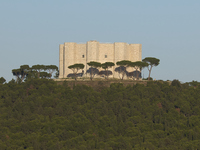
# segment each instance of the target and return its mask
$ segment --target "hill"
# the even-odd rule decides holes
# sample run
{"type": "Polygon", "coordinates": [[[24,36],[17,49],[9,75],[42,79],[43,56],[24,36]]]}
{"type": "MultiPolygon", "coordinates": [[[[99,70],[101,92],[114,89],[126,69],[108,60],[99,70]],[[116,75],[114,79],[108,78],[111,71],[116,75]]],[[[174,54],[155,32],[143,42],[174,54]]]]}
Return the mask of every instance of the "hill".
{"type": "Polygon", "coordinates": [[[200,89],[198,86],[192,86],[188,84],[182,84],[178,81],[173,81],[171,85],[166,82],[154,81],[143,84],[134,84],[125,86],[121,83],[113,83],[108,86],[99,85],[100,88],[95,88],[85,85],[75,85],[71,88],[66,81],[60,84],[52,80],[42,79],[32,79],[17,85],[13,80],[5,84],[0,84],[0,147],[2,150],[13,149],[42,149],[54,150],[77,149],[84,150],[103,149],[101,150],[132,149],[136,150],[145,149],[153,150],[178,149],[184,150],[191,149],[199,149],[200,131],[200,101],[199,97],[200,89]]]}

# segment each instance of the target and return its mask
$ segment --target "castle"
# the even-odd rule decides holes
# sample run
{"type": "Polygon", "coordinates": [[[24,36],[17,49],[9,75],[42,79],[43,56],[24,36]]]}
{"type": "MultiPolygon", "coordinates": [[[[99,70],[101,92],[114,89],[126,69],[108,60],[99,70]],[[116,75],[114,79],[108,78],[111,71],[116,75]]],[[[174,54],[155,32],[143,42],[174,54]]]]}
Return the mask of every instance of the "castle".
{"type": "MultiPolygon", "coordinates": [[[[89,41],[85,44],[79,44],[72,42],[67,42],[63,44],[60,44],[59,49],[59,78],[64,78],[69,77],[71,76],[69,75],[74,73],[67,67],[76,63],[81,63],[85,65],[83,73],[85,77],[86,75],[87,77],[87,73],[90,67],[86,64],[89,63],[87,62],[94,61],[102,63],[107,62],[112,62],[116,64],[116,62],[123,60],[129,60],[133,62],[142,60],[142,45],[140,44],[129,44],[120,42],[110,43],[100,43],[97,41],[89,41]]],[[[110,77],[119,78],[119,76],[117,72],[115,72],[116,65],[109,70],[113,73],[110,77]]]]}

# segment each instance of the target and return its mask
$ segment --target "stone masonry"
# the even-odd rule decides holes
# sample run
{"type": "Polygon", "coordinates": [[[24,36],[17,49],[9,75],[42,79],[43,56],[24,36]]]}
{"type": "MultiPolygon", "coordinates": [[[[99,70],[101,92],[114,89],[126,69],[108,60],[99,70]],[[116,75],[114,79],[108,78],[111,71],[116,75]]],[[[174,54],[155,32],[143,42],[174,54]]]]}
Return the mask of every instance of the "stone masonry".
{"type": "MultiPolygon", "coordinates": [[[[84,72],[84,76],[90,76],[86,74],[86,73],[89,68],[90,67],[86,64],[89,63],[87,62],[94,61],[102,63],[107,62],[112,62],[116,64],[116,62],[123,60],[137,61],[141,61],[142,59],[142,45],[140,44],[129,44],[120,42],[110,43],[100,43],[97,41],[89,41],[85,44],[79,44],[71,42],[67,42],[63,44],[60,44],[59,49],[59,78],[65,78],[69,77],[70,74],[73,74],[72,70],[68,69],[68,66],[72,65],[76,63],[81,63],[85,65],[84,72]]],[[[116,65],[109,70],[113,73],[110,77],[119,78],[119,73],[115,72],[115,68],[118,66],[116,65]]],[[[131,71],[130,69],[127,71],[131,71]]]]}

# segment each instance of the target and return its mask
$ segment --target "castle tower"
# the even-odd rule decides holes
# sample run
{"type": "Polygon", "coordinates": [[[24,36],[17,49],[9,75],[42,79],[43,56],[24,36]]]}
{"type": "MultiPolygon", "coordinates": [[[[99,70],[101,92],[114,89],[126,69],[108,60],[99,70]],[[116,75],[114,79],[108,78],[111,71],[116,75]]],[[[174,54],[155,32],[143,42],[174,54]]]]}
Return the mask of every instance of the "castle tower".
{"type": "Polygon", "coordinates": [[[64,44],[60,44],[59,47],[59,78],[64,78],[64,56],[63,58],[64,54],[64,50],[63,47],[64,49],[64,44]]]}
{"type": "MultiPolygon", "coordinates": [[[[99,51],[99,42],[95,41],[88,41],[86,47],[86,62],[87,63],[91,61],[98,61],[99,51]]],[[[86,63],[86,71],[87,69],[88,71],[89,67],[86,63]]]]}

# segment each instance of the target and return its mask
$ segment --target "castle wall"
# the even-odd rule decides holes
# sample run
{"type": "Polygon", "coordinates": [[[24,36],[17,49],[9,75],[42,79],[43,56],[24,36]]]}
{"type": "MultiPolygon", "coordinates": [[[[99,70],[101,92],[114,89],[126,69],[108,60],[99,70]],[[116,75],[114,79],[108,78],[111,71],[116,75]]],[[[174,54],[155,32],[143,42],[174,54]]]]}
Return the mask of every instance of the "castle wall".
{"type": "MultiPolygon", "coordinates": [[[[115,68],[118,67],[116,64],[118,61],[125,60],[125,53],[127,48],[127,44],[126,43],[122,43],[116,42],[118,43],[114,43],[114,47],[115,51],[114,58],[115,68]]],[[[114,71],[113,73],[113,77],[115,78],[119,78],[119,74],[118,73],[114,71]]]]}
{"type": "Polygon", "coordinates": [[[87,42],[86,53],[87,51],[87,59],[86,57],[87,62],[93,61],[97,61],[98,59],[97,60],[99,53],[99,42],[94,41],[91,41],[87,42]]]}
{"type": "Polygon", "coordinates": [[[71,43],[64,43],[64,68],[63,66],[64,70],[64,78],[66,78],[69,73],[74,73],[67,67],[69,66],[75,64],[73,63],[77,63],[74,61],[75,54],[74,56],[75,52],[74,54],[76,47],[76,43],[75,43],[69,42],[71,43]]]}
{"type": "MultiPolygon", "coordinates": [[[[110,62],[116,63],[118,61],[124,60],[137,61],[141,61],[142,57],[141,55],[142,51],[141,52],[142,45],[140,44],[129,44],[120,42],[112,43],[100,43],[96,41],[89,41],[85,44],[77,44],[72,42],[68,42],[60,45],[59,50],[59,78],[66,78],[69,74],[73,74],[72,70],[67,67],[76,63],[81,63],[85,65],[84,72],[85,73],[89,68],[90,67],[86,64],[91,61],[96,61],[101,63],[110,62]]],[[[113,73],[113,77],[118,78],[119,78],[118,73],[114,71],[116,67],[119,67],[116,65],[113,68],[109,69],[113,73]]],[[[128,71],[132,71],[129,69],[128,67],[128,71]]]]}
{"type": "MultiPolygon", "coordinates": [[[[113,58],[114,54],[114,44],[110,43],[101,43],[99,46],[99,57],[98,61],[99,60],[98,62],[102,63],[109,62],[114,62],[114,56],[113,58]]],[[[114,72],[114,67],[107,69],[113,72],[112,73],[114,72]]],[[[100,68],[100,71],[104,71],[104,69],[100,68]]]]}
{"type": "MultiPolygon", "coordinates": [[[[141,51],[142,45],[140,44],[130,44],[129,47],[129,55],[130,53],[129,57],[128,61],[129,60],[133,62],[137,61],[141,61],[142,60],[141,51]]],[[[132,68],[129,68],[128,67],[127,71],[131,72],[136,70],[132,68]]]]}
{"type": "Polygon", "coordinates": [[[114,57],[115,60],[114,61],[115,65],[116,63],[117,62],[125,59],[125,55],[126,43],[114,43],[115,52],[114,57]]]}
{"type": "Polygon", "coordinates": [[[73,64],[77,63],[81,63],[85,65],[84,69],[83,69],[85,74],[86,70],[86,44],[76,44],[76,47],[74,57],[74,61],[75,63],[73,64]]]}
{"type": "Polygon", "coordinates": [[[132,61],[141,61],[141,50],[142,46],[141,48],[142,45],[140,44],[132,44],[133,46],[133,56],[134,56],[132,61]]]}
{"type": "Polygon", "coordinates": [[[99,44],[99,52],[98,61],[101,63],[110,62],[114,62],[114,56],[113,58],[114,54],[114,44],[109,44],[111,43],[105,44],[101,43],[103,44],[99,44]]]}
{"type": "MultiPolygon", "coordinates": [[[[88,41],[86,47],[86,63],[90,62],[91,61],[98,61],[99,51],[99,42],[95,41],[88,41]]],[[[86,66],[86,70],[88,70],[90,68],[87,64],[86,66]]]]}
{"type": "Polygon", "coordinates": [[[64,68],[63,69],[64,65],[64,61],[63,59],[64,51],[64,44],[60,44],[59,47],[59,78],[63,78],[63,74],[64,68]]]}
{"type": "Polygon", "coordinates": [[[127,59],[134,62],[135,61],[135,57],[131,57],[131,56],[135,56],[134,51],[134,45],[136,44],[129,44],[128,48],[129,46],[129,59],[127,59]]]}

